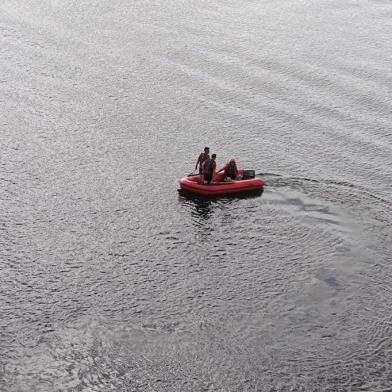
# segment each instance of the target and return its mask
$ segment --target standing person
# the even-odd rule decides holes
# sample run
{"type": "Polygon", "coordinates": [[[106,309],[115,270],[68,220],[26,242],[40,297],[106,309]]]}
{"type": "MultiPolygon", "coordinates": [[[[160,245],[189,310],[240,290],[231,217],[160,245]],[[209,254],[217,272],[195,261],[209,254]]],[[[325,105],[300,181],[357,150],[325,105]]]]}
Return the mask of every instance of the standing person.
{"type": "Polygon", "coordinates": [[[206,160],[210,158],[209,153],[210,150],[209,147],[205,147],[204,150],[204,152],[199,155],[195,168],[196,171],[199,165],[199,174],[202,175],[203,173],[203,165],[206,160]]]}
{"type": "Polygon", "coordinates": [[[209,184],[210,184],[216,171],[216,154],[212,154],[211,158],[208,159],[204,162],[203,167],[204,183],[209,184]]]}
{"type": "Polygon", "coordinates": [[[218,173],[224,171],[224,176],[225,176],[224,180],[227,181],[236,180],[234,179],[239,179],[239,171],[238,171],[236,163],[234,159],[231,159],[223,168],[218,171],[218,173]]]}

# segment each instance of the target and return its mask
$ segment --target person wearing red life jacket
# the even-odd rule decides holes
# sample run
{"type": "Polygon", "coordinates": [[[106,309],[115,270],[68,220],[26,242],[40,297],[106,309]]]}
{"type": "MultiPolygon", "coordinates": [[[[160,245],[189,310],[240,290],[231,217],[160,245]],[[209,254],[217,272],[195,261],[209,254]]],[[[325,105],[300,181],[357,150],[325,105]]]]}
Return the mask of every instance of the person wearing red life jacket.
{"type": "Polygon", "coordinates": [[[206,160],[210,158],[209,153],[209,147],[205,147],[204,150],[204,152],[199,155],[195,168],[196,171],[199,165],[199,174],[202,175],[203,173],[203,165],[206,160]]]}
{"type": "Polygon", "coordinates": [[[225,176],[224,180],[226,181],[230,181],[238,179],[240,179],[239,176],[239,172],[236,165],[235,159],[231,159],[223,168],[218,171],[218,173],[224,171],[224,176],[225,176]]]}
{"type": "Polygon", "coordinates": [[[216,171],[216,154],[212,154],[211,158],[208,158],[208,159],[204,161],[203,168],[204,183],[206,184],[210,184],[216,171]]]}

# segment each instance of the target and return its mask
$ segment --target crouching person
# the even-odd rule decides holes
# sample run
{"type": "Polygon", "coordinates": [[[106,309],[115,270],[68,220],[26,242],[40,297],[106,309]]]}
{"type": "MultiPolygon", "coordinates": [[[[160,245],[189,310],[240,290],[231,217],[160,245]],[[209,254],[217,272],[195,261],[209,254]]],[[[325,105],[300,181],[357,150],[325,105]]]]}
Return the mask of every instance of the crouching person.
{"type": "Polygon", "coordinates": [[[225,171],[224,172],[224,180],[226,181],[230,181],[237,180],[241,179],[239,170],[238,169],[236,163],[234,159],[231,159],[223,168],[218,171],[219,172],[225,171]]]}

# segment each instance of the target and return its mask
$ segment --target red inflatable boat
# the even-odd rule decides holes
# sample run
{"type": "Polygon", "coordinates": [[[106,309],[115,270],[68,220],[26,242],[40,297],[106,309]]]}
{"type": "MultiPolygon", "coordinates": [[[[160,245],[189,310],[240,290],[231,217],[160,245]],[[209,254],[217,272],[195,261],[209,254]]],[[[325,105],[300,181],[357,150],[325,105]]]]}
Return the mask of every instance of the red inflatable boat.
{"type": "Polygon", "coordinates": [[[179,182],[182,189],[192,193],[204,196],[218,196],[235,194],[254,193],[262,190],[265,182],[260,178],[254,178],[230,181],[231,182],[223,182],[224,176],[224,172],[215,174],[212,184],[200,184],[200,175],[190,176],[182,178],[179,182]]]}

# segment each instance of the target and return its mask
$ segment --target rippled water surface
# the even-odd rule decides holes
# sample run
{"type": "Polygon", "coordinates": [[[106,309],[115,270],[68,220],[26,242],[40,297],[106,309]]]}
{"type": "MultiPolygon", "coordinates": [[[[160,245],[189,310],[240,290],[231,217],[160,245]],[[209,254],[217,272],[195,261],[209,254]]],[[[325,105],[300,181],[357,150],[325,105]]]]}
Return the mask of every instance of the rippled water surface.
{"type": "Polygon", "coordinates": [[[388,391],[392,384],[392,242],[392,2],[377,0],[219,0],[203,1],[1,0],[0,9],[0,390],[9,392],[54,391],[220,391],[388,391]],[[266,180],[265,190],[260,196],[206,200],[179,193],[177,180],[192,171],[196,158],[206,144],[218,155],[219,166],[231,157],[266,180]]]}

